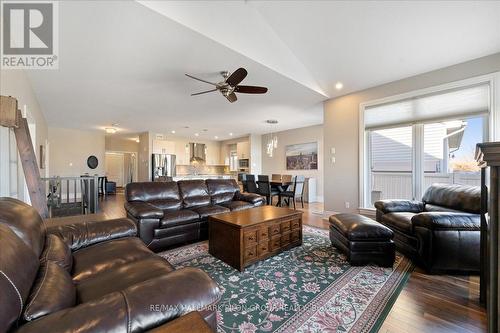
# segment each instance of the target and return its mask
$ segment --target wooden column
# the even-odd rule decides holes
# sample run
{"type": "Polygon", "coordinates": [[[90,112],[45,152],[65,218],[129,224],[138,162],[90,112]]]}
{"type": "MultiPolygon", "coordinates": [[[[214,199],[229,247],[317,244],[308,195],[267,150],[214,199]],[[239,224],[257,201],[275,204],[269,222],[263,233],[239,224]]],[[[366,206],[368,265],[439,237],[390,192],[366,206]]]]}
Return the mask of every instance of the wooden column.
{"type": "Polygon", "coordinates": [[[17,109],[17,100],[11,97],[1,96],[0,103],[0,125],[13,128],[20,157],[32,206],[36,209],[43,218],[48,218],[48,211],[44,188],[41,179],[36,157],[31,138],[27,121],[26,119],[22,117],[21,111],[17,109]]]}
{"type": "Polygon", "coordinates": [[[483,210],[482,215],[481,238],[482,242],[481,247],[481,255],[486,250],[486,263],[481,265],[481,289],[485,288],[488,325],[488,333],[497,333],[499,328],[498,321],[500,316],[499,307],[500,300],[498,292],[500,283],[499,278],[499,246],[500,230],[499,226],[500,210],[500,142],[485,143],[478,144],[476,148],[476,160],[481,168],[490,168],[490,178],[488,187],[483,186],[485,175],[485,171],[482,172],[482,192],[481,199],[484,206],[484,197],[488,195],[488,215],[483,210]],[[483,220],[487,227],[483,229],[483,220]],[[482,243],[486,236],[486,244],[482,243]],[[486,280],[486,288],[484,285],[484,280],[486,280]]]}

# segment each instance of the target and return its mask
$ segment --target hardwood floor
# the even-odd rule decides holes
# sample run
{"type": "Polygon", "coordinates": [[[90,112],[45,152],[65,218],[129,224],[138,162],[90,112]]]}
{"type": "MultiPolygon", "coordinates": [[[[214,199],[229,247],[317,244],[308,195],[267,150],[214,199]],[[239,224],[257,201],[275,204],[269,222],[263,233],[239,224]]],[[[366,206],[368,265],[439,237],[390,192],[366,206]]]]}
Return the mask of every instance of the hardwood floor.
{"type": "MultiPolygon", "coordinates": [[[[391,311],[378,332],[391,333],[408,333],[437,332],[441,333],[472,332],[486,332],[486,318],[485,309],[479,306],[479,276],[463,276],[427,275],[423,270],[416,268],[393,306],[391,311]]],[[[106,218],[125,217],[123,192],[118,191],[117,195],[110,195],[100,202],[102,214],[106,218]]],[[[305,204],[303,219],[303,224],[326,229],[328,228],[328,222],[324,220],[320,213],[323,209],[322,203],[305,204]]]]}

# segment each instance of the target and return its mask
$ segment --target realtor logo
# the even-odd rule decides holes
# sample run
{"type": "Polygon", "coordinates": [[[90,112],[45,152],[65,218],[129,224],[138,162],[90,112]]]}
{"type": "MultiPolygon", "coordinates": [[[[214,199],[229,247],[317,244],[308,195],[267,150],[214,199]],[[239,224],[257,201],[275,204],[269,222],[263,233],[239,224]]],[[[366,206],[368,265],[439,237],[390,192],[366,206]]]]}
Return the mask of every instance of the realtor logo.
{"type": "Polygon", "coordinates": [[[58,69],[58,45],[57,2],[47,1],[2,1],[2,33],[1,58],[0,67],[5,69],[9,68],[16,69],[58,69]]]}

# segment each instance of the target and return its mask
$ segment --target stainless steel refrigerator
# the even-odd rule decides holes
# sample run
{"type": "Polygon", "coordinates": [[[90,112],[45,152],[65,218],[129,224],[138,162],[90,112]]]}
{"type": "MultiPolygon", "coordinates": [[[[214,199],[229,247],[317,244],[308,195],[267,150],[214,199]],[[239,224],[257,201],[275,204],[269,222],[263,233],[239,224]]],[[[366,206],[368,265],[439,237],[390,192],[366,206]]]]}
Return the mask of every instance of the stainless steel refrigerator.
{"type": "Polygon", "coordinates": [[[171,177],[176,177],[176,155],[166,154],[152,154],[152,181],[164,181],[171,180],[171,177]]]}

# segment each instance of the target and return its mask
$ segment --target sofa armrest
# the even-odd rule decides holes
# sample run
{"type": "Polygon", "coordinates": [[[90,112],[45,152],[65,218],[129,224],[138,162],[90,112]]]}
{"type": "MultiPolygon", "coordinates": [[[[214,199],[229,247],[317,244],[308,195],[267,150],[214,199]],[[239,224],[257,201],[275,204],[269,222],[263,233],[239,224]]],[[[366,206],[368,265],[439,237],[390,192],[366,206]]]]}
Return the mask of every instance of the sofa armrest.
{"type": "Polygon", "coordinates": [[[160,209],[146,202],[138,201],[134,202],[125,202],[125,210],[131,215],[137,219],[159,219],[163,218],[164,214],[163,210],[160,209]]]}
{"type": "Polygon", "coordinates": [[[419,213],[423,211],[424,207],[422,202],[409,200],[379,200],[381,201],[376,201],[374,205],[376,209],[380,210],[384,213],[401,212],[406,212],[419,213]]]}
{"type": "Polygon", "coordinates": [[[145,281],[118,292],[108,294],[99,299],[81,304],[77,306],[56,312],[21,326],[16,332],[21,333],[48,332],[56,333],[69,332],[78,332],[82,333],[95,332],[140,332],[154,328],[185,314],[192,311],[199,311],[204,318],[212,316],[220,296],[220,292],[216,283],[202,270],[195,268],[183,268],[159,277],[145,281]]]}
{"type": "Polygon", "coordinates": [[[73,251],[101,242],[124,237],[135,237],[137,234],[137,228],[134,222],[126,218],[119,218],[110,220],[85,222],[47,227],[47,233],[55,234],[64,240],[73,251]]]}
{"type": "Polygon", "coordinates": [[[256,206],[258,206],[263,205],[266,201],[265,197],[258,194],[252,193],[246,193],[248,192],[243,193],[238,191],[235,194],[234,200],[243,201],[245,201],[251,203],[256,206]]]}
{"type": "Polygon", "coordinates": [[[412,217],[412,222],[413,228],[421,227],[433,230],[461,230],[480,231],[480,215],[476,214],[468,213],[442,212],[423,212],[412,217]]]}

